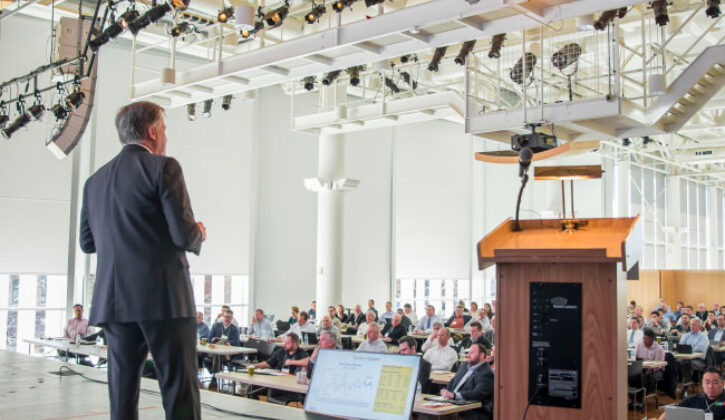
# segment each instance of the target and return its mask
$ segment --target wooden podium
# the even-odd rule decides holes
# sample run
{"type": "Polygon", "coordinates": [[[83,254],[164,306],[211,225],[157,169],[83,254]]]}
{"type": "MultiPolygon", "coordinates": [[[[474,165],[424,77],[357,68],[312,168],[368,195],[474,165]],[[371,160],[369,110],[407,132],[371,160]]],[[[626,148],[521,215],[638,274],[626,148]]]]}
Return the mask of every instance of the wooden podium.
{"type": "Polygon", "coordinates": [[[593,420],[626,419],[626,327],[625,310],[627,272],[637,271],[641,252],[641,226],[637,217],[580,220],[578,229],[568,232],[561,227],[564,220],[520,220],[521,231],[513,232],[513,220],[507,219],[478,243],[479,270],[497,264],[496,352],[494,400],[494,420],[521,419],[530,399],[535,402],[529,407],[526,419],[593,420]],[[555,368],[556,358],[559,364],[574,363],[580,365],[580,371],[555,368]],[[559,289],[573,297],[568,300],[557,295],[559,289]],[[550,405],[541,398],[555,399],[557,403],[550,405]],[[579,314],[581,318],[579,330],[571,325],[577,325],[579,314]],[[576,313],[576,316],[558,316],[564,313],[576,313]],[[549,335],[558,337],[548,344],[549,335]],[[547,385],[536,385],[540,380],[547,385]]]}

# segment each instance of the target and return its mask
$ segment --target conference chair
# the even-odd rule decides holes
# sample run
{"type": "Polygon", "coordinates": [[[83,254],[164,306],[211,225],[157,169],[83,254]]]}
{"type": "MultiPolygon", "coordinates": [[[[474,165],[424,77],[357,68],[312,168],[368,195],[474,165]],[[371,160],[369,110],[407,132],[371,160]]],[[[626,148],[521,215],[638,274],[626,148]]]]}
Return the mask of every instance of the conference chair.
{"type": "Polygon", "coordinates": [[[646,396],[646,388],[644,385],[643,368],[643,364],[642,360],[637,360],[628,365],[628,385],[627,392],[632,402],[632,407],[633,411],[636,410],[637,397],[640,393],[642,396],[642,412],[647,413],[646,396]]]}
{"type": "Polygon", "coordinates": [[[290,323],[282,320],[278,320],[276,323],[276,327],[278,331],[282,333],[288,331],[290,328],[290,323]]]}

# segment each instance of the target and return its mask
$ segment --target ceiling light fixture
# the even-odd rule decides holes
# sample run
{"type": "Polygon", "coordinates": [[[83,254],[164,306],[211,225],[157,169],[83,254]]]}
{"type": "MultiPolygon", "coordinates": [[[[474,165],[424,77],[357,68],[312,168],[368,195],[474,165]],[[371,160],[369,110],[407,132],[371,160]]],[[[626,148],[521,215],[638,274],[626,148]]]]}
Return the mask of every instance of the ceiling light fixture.
{"type": "Polygon", "coordinates": [[[326,13],[326,8],[324,4],[315,5],[313,2],[313,7],[305,16],[305,21],[309,24],[317,23],[322,15],[326,13]]]}
{"type": "Polygon", "coordinates": [[[203,106],[202,117],[205,118],[210,118],[211,116],[211,110],[213,101],[212,99],[208,99],[203,102],[203,106]]]}
{"type": "Polygon", "coordinates": [[[305,90],[310,91],[312,91],[314,88],[316,80],[316,76],[308,76],[303,79],[303,83],[305,90]]]}
{"type": "Polygon", "coordinates": [[[458,55],[454,60],[455,63],[461,66],[465,64],[467,56],[469,55],[475,46],[476,40],[472,40],[464,42],[458,55]]]}
{"type": "Polygon", "coordinates": [[[287,16],[289,12],[289,6],[286,1],[285,5],[271,11],[264,15],[263,19],[267,24],[267,25],[271,27],[276,26],[282,23],[282,22],[287,16]]]}
{"type": "Polygon", "coordinates": [[[428,70],[432,72],[437,72],[439,68],[439,65],[446,52],[447,48],[446,45],[442,47],[436,48],[433,56],[428,66],[428,70]]]}
{"type": "Polygon", "coordinates": [[[190,121],[194,121],[196,118],[196,104],[194,103],[189,103],[191,104],[187,104],[186,108],[187,112],[187,119],[190,121]]]}
{"type": "Polygon", "coordinates": [[[226,23],[230,18],[234,16],[234,8],[230,7],[227,7],[218,12],[217,18],[218,22],[222,23],[226,23]]]}
{"type": "Polygon", "coordinates": [[[350,78],[350,84],[353,86],[358,86],[360,82],[360,71],[364,69],[362,66],[354,66],[352,67],[351,67],[346,70],[350,78]]]}
{"type": "Polygon", "coordinates": [[[707,0],[707,7],[705,12],[706,12],[707,17],[714,18],[712,19],[717,18],[719,17],[721,13],[720,6],[721,1],[719,0],[707,0]]]}
{"type": "Polygon", "coordinates": [[[162,18],[167,12],[171,11],[171,6],[167,3],[163,3],[152,8],[145,13],[137,19],[132,22],[128,23],[128,28],[132,33],[135,36],[143,29],[151,24],[156,22],[162,18]]]}
{"type": "Polygon", "coordinates": [[[487,57],[496,59],[500,58],[501,54],[501,50],[503,43],[506,38],[506,33],[500,34],[493,36],[491,48],[487,57]]]}
{"type": "Polygon", "coordinates": [[[400,88],[396,85],[392,79],[388,77],[385,77],[385,85],[395,94],[399,93],[400,92],[400,88]]]}
{"type": "Polygon", "coordinates": [[[322,84],[326,86],[328,86],[332,84],[337,78],[341,72],[340,70],[336,70],[331,72],[330,72],[325,75],[322,80],[322,84]]]}
{"type": "Polygon", "coordinates": [[[223,96],[222,100],[222,104],[221,106],[223,110],[227,111],[229,110],[231,106],[231,102],[233,98],[234,97],[231,94],[223,96]]]}
{"type": "Polygon", "coordinates": [[[651,6],[653,9],[655,17],[655,21],[658,26],[666,26],[669,21],[669,17],[667,9],[667,0],[656,0],[651,3],[651,6]]]}

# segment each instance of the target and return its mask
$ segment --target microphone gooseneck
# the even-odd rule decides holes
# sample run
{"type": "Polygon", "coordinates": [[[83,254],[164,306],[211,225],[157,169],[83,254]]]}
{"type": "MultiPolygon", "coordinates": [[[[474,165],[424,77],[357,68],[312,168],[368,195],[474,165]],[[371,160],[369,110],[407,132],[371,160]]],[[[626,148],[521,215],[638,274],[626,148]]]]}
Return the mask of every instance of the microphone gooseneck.
{"type": "Polygon", "coordinates": [[[513,231],[517,232],[522,230],[519,221],[519,215],[522,196],[523,191],[528,181],[529,177],[527,173],[533,158],[533,153],[532,149],[528,147],[523,147],[519,153],[519,176],[521,179],[521,184],[518,195],[515,214],[515,221],[513,231]]]}

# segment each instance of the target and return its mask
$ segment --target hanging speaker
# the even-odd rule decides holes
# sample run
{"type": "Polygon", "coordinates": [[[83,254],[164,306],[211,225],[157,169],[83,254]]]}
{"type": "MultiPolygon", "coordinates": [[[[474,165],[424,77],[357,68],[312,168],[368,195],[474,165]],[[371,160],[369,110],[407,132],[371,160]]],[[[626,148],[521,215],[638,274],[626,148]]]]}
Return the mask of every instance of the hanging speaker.
{"type": "MultiPolygon", "coordinates": [[[[98,62],[98,56],[96,56],[89,77],[79,83],[78,88],[84,95],[82,103],[78,105],[46,144],[47,148],[59,159],[63,159],[71,153],[80,140],[85,130],[93,108],[98,62]]],[[[83,21],[81,25],[77,19],[62,17],[59,26],[61,36],[59,38],[59,59],[76,57],[78,51],[82,50],[91,22],[83,21]]],[[[62,67],[64,74],[81,75],[82,70],[87,72],[86,67],[74,64],[62,67]]],[[[86,63],[90,63],[92,52],[89,47],[86,63]]]]}

